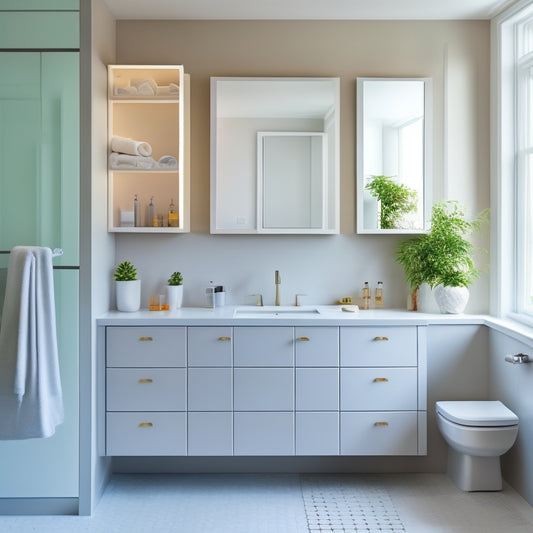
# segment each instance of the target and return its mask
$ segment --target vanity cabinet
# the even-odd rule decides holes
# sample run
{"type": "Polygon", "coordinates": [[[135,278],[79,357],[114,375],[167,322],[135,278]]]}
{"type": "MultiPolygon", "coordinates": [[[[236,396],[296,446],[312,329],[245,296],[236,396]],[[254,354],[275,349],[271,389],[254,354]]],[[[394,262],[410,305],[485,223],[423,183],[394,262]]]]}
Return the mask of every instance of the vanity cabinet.
{"type": "Polygon", "coordinates": [[[160,65],[108,65],[108,231],[130,233],[180,233],[189,231],[189,78],[181,65],[170,66],[160,65]],[[123,154],[112,141],[115,136],[145,143],[140,155],[126,150],[123,154]],[[173,202],[177,219],[169,222],[169,207],[173,202]],[[138,201],[139,217],[136,222],[133,213],[135,195],[138,201]],[[153,217],[149,206],[152,198],[153,217]],[[145,149],[151,146],[151,153],[145,149]]]}
{"type": "Polygon", "coordinates": [[[232,455],[233,448],[233,327],[188,327],[188,455],[232,455]]]}
{"type": "Polygon", "coordinates": [[[186,360],[186,327],[114,327],[107,328],[106,341],[106,455],[185,455],[187,450],[186,441],[187,405],[186,360]]]}
{"type": "Polygon", "coordinates": [[[174,326],[140,327],[109,326],[105,328],[106,366],[106,455],[189,455],[193,456],[324,455],[426,455],[426,375],[425,328],[418,326],[235,326],[174,326]]]}
{"type": "Polygon", "coordinates": [[[378,326],[374,327],[343,327],[340,332],[341,370],[340,381],[340,393],[341,455],[419,455],[419,410],[425,414],[425,374],[419,371],[419,358],[423,353],[418,348],[419,331],[417,327],[378,326]]]}

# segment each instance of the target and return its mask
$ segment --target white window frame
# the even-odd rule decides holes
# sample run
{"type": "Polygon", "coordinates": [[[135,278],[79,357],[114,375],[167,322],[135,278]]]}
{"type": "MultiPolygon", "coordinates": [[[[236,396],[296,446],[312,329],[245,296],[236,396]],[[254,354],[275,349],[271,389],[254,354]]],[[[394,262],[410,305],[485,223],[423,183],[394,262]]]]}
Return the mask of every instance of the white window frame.
{"type": "Polygon", "coordinates": [[[491,114],[491,251],[491,299],[490,310],[492,315],[503,318],[511,318],[533,326],[533,315],[524,314],[519,295],[524,288],[522,263],[520,240],[523,236],[519,231],[524,214],[519,197],[519,159],[517,155],[520,149],[520,135],[519,108],[517,68],[518,49],[517,28],[527,20],[533,20],[533,0],[521,0],[492,20],[491,31],[492,83],[491,114]]]}

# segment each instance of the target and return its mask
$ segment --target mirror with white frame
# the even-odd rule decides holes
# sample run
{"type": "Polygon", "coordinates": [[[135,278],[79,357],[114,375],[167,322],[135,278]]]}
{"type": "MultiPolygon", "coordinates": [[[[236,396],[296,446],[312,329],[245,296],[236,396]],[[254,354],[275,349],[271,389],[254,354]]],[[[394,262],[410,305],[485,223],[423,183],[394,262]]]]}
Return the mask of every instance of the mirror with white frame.
{"type": "Polygon", "coordinates": [[[431,191],[431,157],[432,149],[430,133],[432,129],[431,110],[431,80],[427,78],[357,78],[357,233],[422,233],[428,231],[431,191]]]}
{"type": "Polygon", "coordinates": [[[211,233],[244,233],[333,234],[339,231],[339,78],[238,78],[216,77],[211,79],[211,233]]]}

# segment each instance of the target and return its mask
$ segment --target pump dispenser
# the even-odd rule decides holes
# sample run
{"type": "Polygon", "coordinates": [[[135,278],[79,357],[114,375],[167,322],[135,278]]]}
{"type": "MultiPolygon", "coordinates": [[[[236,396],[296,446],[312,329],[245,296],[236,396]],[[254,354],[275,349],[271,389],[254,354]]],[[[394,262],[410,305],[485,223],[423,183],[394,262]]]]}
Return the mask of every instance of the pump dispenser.
{"type": "Polygon", "coordinates": [[[140,227],[141,225],[141,217],[140,206],[137,194],[135,194],[134,197],[134,203],[133,201],[134,207],[134,226],[136,227],[140,227]]]}
{"type": "Polygon", "coordinates": [[[155,215],[155,210],[153,202],[153,196],[151,196],[150,201],[148,208],[149,213],[148,216],[148,225],[153,227],[157,227],[157,219],[155,215]]]}

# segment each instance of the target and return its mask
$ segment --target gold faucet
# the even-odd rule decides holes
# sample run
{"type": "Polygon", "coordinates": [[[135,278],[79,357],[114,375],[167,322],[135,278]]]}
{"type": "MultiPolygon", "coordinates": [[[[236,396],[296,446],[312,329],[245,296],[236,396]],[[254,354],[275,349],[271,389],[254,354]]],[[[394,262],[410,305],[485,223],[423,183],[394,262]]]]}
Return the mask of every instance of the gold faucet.
{"type": "Polygon", "coordinates": [[[275,306],[280,306],[280,296],[279,287],[281,283],[281,278],[278,270],[276,270],[275,273],[276,296],[275,299],[275,306]]]}

